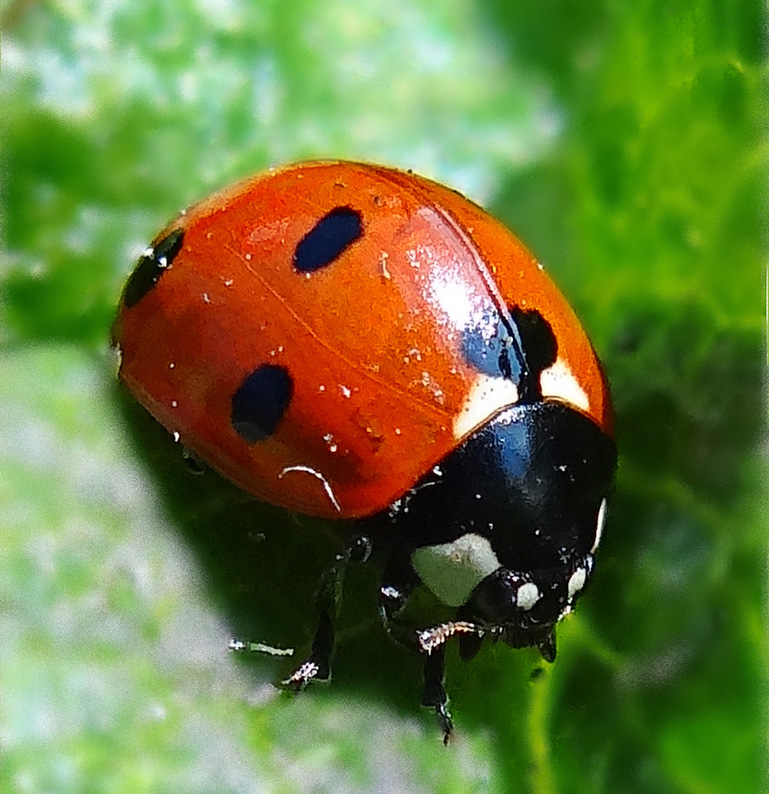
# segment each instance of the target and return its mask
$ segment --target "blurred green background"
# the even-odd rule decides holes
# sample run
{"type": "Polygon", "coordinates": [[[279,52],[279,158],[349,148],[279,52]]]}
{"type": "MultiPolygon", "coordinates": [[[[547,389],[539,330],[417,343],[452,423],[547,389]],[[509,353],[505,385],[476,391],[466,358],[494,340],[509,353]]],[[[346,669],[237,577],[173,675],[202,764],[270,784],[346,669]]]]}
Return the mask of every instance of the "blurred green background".
{"type": "Polygon", "coordinates": [[[767,522],[763,203],[766,179],[764,19],[758,2],[660,0],[511,3],[500,0],[382,0],[353,4],[332,0],[144,0],[2,1],[0,208],[0,792],[535,792],[755,792],[766,789],[765,526],[767,522]],[[444,750],[432,715],[418,708],[418,666],[384,638],[373,610],[373,573],[351,575],[334,682],[289,699],[270,686],[292,663],[227,652],[230,635],[305,650],[311,636],[313,583],[338,542],[331,525],[315,525],[250,500],[213,474],[193,479],[172,440],[118,388],[106,341],[120,287],[143,247],[178,209],[222,185],[274,163],[316,156],[360,158],[414,169],[460,189],[499,216],[532,247],[572,301],[606,364],[615,397],[621,470],[593,585],[559,633],[559,660],[546,671],[533,652],[490,647],[467,666],[450,653],[448,686],[457,727],[455,742],[444,750]]]}

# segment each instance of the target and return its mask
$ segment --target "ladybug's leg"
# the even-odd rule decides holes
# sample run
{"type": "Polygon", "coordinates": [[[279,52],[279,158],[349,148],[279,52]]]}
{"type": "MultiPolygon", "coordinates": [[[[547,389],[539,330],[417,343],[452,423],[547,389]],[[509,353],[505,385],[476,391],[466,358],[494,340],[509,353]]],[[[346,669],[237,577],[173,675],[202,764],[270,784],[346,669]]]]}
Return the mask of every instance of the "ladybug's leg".
{"type": "Polygon", "coordinates": [[[425,656],[424,673],[424,685],[422,697],[422,705],[433,708],[436,712],[443,735],[444,744],[447,744],[451,735],[453,726],[450,714],[448,710],[448,698],[444,686],[445,662],[445,644],[440,644],[437,648],[425,656]]]}
{"type": "Polygon", "coordinates": [[[448,700],[444,686],[445,648],[445,637],[438,638],[433,645],[429,643],[433,632],[440,632],[439,627],[421,632],[412,625],[400,619],[400,615],[404,608],[410,594],[418,583],[416,575],[403,577],[397,585],[392,578],[388,576],[388,583],[380,585],[379,600],[380,611],[387,631],[396,641],[423,654],[424,662],[423,674],[424,684],[421,705],[433,708],[437,714],[446,744],[452,732],[452,722],[447,706],[448,700]]]}
{"type": "Polygon", "coordinates": [[[420,643],[420,632],[409,623],[400,618],[409,596],[419,583],[419,579],[407,559],[392,556],[379,590],[379,606],[384,624],[390,636],[398,642],[410,648],[419,650],[424,656],[424,685],[422,697],[422,705],[433,708],[437,714],[446,744],[452,732],[452,721],[447,707],[448,699],[444,688],[445,644],[440,640],[434,648],[428,649],[420,643]]]}
{"type": "Polygon", "coordinates": [[[401,616],[410,595],[420,582],[406,557],[391,557],[379,593],[379,608],[388,633],[398,642],[420,652],[424,659],[422,704],[435,710],[446,744],[452,732],[452,722],[448,707],[448,699],[444,686],[445,656],[445,641],[458,634],[462,654],[472,655],[480,645],[484,632],[482,628],[473,622],[463,620],[452,621],[421,630],[401,616]]]}
{"type": "Polygon", "coordinates": [[[331,658],[335,643],[334,621],[340,599],[345,571],[349,564],[365,562],[370,555],[372,546],[369,538],[361,535],[354,538],[342,553],[338,554],[334,562],[324,574],[321,580],[316,598],[316,606],[319,614],[317,626],[309,658],[298,667],[290,677],[280,683],[283,687],[293,690],[301,690],[311,681],[325,681],[331,677],[331,658]]]}
{"type": "Polygon", "coordinates": [[[379,590],[378,600],[380,614],[385,627],[388,633],[395,641],[412,649],[418,646],[417,635],[412,624],[403,621],[400,617],[412,592],[419,585],[419,580],[408,559],[400,555],[392,555],[389,560],[379,590]]]}
{"type": "Polygon", "coordinates": [[[444,743],[448,742],[452,729],[451,718],[447,708],[448,698],[444,689],[445,645],[447,640],[456,635],[460,644],[460,656],[464,659],[471,658],[478,651],[486,633],[485,629],[474,622],[463,620],[456,620],[437,625],[417,632],[418,647],[425,656],[424,675],[424,686],[422,700],[422,704],[434,708],[444,734],[444,743]]]}

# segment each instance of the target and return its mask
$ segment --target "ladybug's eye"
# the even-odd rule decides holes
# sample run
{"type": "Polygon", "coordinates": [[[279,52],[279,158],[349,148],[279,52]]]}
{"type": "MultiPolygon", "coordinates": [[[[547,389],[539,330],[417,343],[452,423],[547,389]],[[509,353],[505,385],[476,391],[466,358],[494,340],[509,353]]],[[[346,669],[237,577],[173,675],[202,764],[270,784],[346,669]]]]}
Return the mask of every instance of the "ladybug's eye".
{"type": "Polygon", "coordinates": [[[606,499],[603,499],[599,508],[596,524],[596,531],[593,545],[591,549],[591,553],[595,553],[596,549],[597,549],[601,539],[605,522],[606,514],[606,508],[607,504],[606,499]]]}

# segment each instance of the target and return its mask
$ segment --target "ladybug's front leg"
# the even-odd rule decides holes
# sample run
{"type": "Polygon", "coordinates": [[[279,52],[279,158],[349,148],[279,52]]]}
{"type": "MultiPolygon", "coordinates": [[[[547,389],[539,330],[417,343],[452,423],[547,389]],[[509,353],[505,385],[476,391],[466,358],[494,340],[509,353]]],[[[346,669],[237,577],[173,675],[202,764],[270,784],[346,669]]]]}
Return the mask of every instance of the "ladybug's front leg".
{"type": "Polygon", "coordinates": [[[400,618],[409,596],[418,582],[415,575],[409,576],[406,568],[399,572],[397,585],[393,576],[393,566],[391,565],[387,582],[380,585],[379,598],[380,613],[389,635],[399,643],[422,653],[424,658],[422,704],[435,710],[446,744],[452,732],[452,721],[447,707],[448,699],[444,686],[445,648],[443,641],[437,642],[434,647],[425,647],[420,640],[431,630],[421,632],[400,618]]]}
{"type": "Polygon", "coordinates": [[[448,699],[444,686],[445,660],[445,642],[457,634],[460,644],[460,654],[463,659],[471,658],[479,649],[486,632],[481,626],[470,621],[456,620],[434,626],[416,633],[419,650],[425,655],[424,676],[424,684],[422,704],[434,708],[444,735],[444,744],[448,743],[452,730],[452,721],[447,707],[448,699]]]}
{"type": "Polygon", "coordinates": [[[413,624],[403,620],[401,616],[411,594],[420,582],[406,555],[392,554],[389,560],[379,589],[378,600],[380,614],[386,630],[395,641],[413,650],[418,643],[413,624]]]}
{"type": "Polygon", "coordinates": [[[432,708],[437,715],[442,732],[444,744],[448,744],[453,728],[452,720],[448,708],[448,697],[444,686],[445,668],[445,644],[440,644],[438,648],[426,654],[423,673],[424,679],[424,685],[422,697],[422,705],[432,708]]]}
{"type": "Polygon", "coordinates": [[[471,622],[462,620],[445,622],[425,629],[418,629],[402,616],[409,597],[419,583],[419,579],[406,559],[397,557],[391,559],[379,591],[379,602],[380,610],[387,632],[398,642],[421,653],[424,659],[422,705],[432,708],[436,712],[444,739],[444,743],[448,743],[452,730],[452,722],[448,707],[448,698],[444,686],[445,660],[445,642],[454,635],[459,635],[461,655],[465,658],[476,653],[484,634],[483,628],[471,622]]]}
{"type": "Polygon", "coordinates": [[[288,678],[281,682],[281,686],[289,690],[298,691],[302,689],[311,681],[327,681],[331,676],[331,659],[335,644],[334,621],[337,615],[345,573],[348,565],[365,562],[370,555],[372,546],[370,539],[362,535],[356,537],[335,560],[322,577],[316,597],[316,605],[319,617],[310,655],[288,678]]]}

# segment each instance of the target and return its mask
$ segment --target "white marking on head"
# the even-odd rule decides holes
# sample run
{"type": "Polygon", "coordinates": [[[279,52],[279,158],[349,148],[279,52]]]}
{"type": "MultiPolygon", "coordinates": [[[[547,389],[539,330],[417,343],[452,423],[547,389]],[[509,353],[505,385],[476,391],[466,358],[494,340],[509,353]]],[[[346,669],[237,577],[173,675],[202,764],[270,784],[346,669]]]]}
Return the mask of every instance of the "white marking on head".
{"type": "Polygon", "coordinates": [[[320,480],[324,487],[326,494],[336,510],[341,513],[341,507],[333,492],[329,483],[323,475],[318,471],[310,467],[301,465],[297,465],[284,468],[278,475],[278,479],[283,479],[286,474],[293,472],[301,472],[310,474],[320,480]]]}
{"type": "Polygon", "coordinates": [[[412,553],[411,561],[415,571],[428,589],[447,606],[457,607],[465,603],[476,586],[485,578],[499,568],[499,562],[488,539],[475,533],[468,533],[450,543],[420,547],[412,553]]]}
{"type": "Polygon", "coordinates": [[[511,380],[480,373],[477,376],[460,412],[455,416],[453,426],[454,438],[459,439],[464,438],[485,421],[505,407],[515,404],[518,399],[518,390],[515,384],[511,380]]]}
{"type": "Polygon", "coordinates": [[[541,594],[537,585],[532,582],[528,582],[523,584],[518,588],[516,596],[516,606],[520,609],[526,611],[531,610],[540,598],[541,594]]]}
{"type": "Polygon", "coordinates": [[[591,549],[591,553],[595,553],[602,537],[606,517],[607,503],[606,499],[603,499],[599,509],[596,525],[596,532],[592,548],[591,549]]]}
{"type": "Polygon", "coordinates": [[[553,365],[541,372],[540,381],[543,397],[557,397],[585,411],[589,411],[590,407],[588,396],[576,378],[568,365],[563,359],[559,357],[553,365]]]}
{"type": "Polygon", "coordinates": [[[576,569],[569,579],[567,587],[569,600],[571,600],[585,585],[587,577],[587,572],[585,568],[580,566],[580,567],[576,569]]]}

